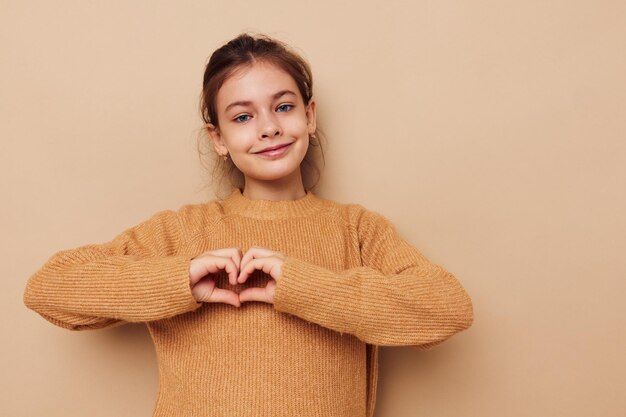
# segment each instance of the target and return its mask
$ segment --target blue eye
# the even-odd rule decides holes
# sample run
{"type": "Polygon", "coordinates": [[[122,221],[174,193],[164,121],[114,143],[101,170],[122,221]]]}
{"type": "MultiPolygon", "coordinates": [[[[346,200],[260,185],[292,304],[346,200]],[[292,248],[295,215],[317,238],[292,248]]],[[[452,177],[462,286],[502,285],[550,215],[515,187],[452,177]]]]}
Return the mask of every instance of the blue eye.
{"type": "Polygon", "coordinates": [[[250,116],[244,114],[239,116],[234,119],[235,122],[240,123],[247,121],[250,116]],[[247,119],[242,119],[242,118],[246,118],[247,119]]]}
{"type": "Polygon", "coordinates": [[[291,110],[294,106],[289,104],[285,104],[278,106],[277,109],[278,110],[283,112],[291,110]],[[284,109],[285,110],[280,110],[280,109],[284,109]]]}

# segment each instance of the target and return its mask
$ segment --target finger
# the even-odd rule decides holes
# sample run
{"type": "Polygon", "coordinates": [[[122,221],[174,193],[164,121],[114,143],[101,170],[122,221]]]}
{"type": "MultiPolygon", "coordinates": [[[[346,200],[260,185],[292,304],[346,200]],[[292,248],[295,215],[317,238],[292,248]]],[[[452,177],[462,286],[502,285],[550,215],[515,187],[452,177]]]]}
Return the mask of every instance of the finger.
{"type": "Polygon", "coordinates": [[[239,293],[239,298],[241,302],[257,301],[264,302],[268,303],[269,301],[265,288],[248,288],[239,293]]]}
{"type": "Polygon", "coordinates": [[[213,254],[219,256],[226,257],[230,257],[238,268],[241,263],[242,256],[242,252],[240,248],[234,247],[225,248],[209,251],[206,253],[213,254]]]}
{"type": "Polygon", "coordinates": [[[240,303],[238,295],[235,292],[215,287],[215,281],[206,278],[205,280],[201,281],[192,288],[192,293],[195,299],[200,302],[217,303],[227,303],[239,307],[240,303]]]}
{"type": "Polygon", "coordinates": [[[225,265],[229,260],[232,261],[230,258],[222,257],[208,254],[198,257],[191,259],[191,270],[194,275],[199,275],[204,276],[210,273],[215,273],[222,269],[225,269],[225,265]]]}
{"type": "MultiPolygon", "coordinates": [[[[232,285],[236,284],[237,277],[239,272],[237,267],[232,259],[223,257],[216,256],[211,259],[218,271],[219,270],[223,270],[227,273],[229,277],[229,281],[232,285]]],[[[218,272],[216,271],[212,271],[213,273],[218,272]]]]}
{"type": "Polygon", "coordinates": [[[220,270],[224,270],[229,276],[229,282],[234,285],[236,282],[238,274],[238,270],[232,259],[213,255],[202,255],[204,256],[192,259],[189,269],[190,277],[193,285],[206,275],[219,272],[220,270]]]}
{"type": "Polygon", "coordinates": [[[240,307],[241,304],[239,296],[235,292],[228,290],[219,288],[215,288],[212,293],[210,298],[208,302],[223,303],[230,304],[236,307],[240,307]]]}
{"type": "Polygon", "coordinates": [[[267,303],[273,303],[275,293],[276,285],[276,280],[270,280],[265,287],[252,288],[248,288],[244,290],[239,294],[239,298],[241,302],[254,301],[259,301],[267,303]]]}
{"type": "Polygon", "coordinates": [[[228,275],[229,279],[229,283],[232,285],[236,284],[236,282],[239,272],[238,267],[235,263],[232,258],[219,258],[224,263],[219,263],[218,266],[225,271],[228,275]]]}
{"type": "Polygon", "coordinates": [[[265,258],[258,258],[252,259],[244,266],[240,268],[239,275],[237,281],[239,284],[244,283],[253,272],[260,267],[262,267],[265,258]]]}
{"type": "Polygon", "coordinates": [[[215,287],[215,281],[208,279],[206,279],[199,282],[192,287],[192,294],[197,302],[203,302],[209,299],[215,287]]]}
{"type": "Polygon", "coordinates": [[[247,250],[242,259],[240,265],[240,270],[249,262],[253,259],[257,258],[264,257],[272,256],[275,252],[270,249],[258,246],[253,246],[247,250]]]}
{"type": "Polygon", "coordinates": [[[265,273],[269,275],[274,279],[278,279],[279,278],[283,261],[281,259],[274,256],[264,258],[260,258],[253,261],[255,264],[256,269],[261,270],[265,273]]]}
{"type": "Polygon", "coordinates": [[[283,260],[274,256],[269,257],[261,258],[254,259],[249,262],[243,270],[240,270],[240,274],[238,280],[239,284],[245,282],[249,276],[255,270],[261,270],[267,274],[268,274],[274,279],[278,279],[281,273],[283,260]]]}
{"type": "Polygon", "coordinates": [[[241,249],[237,248],[232,248],[234,249],[233,254],[231,258],[232,258],[237,267],[237,274],[238,274],[241,263],[242,257],[243,255],[241,249]]]}
{"type": "Polygon", "coordinates": [[[242,263],[254,258],[259,258],[264,257],[275,256],[284,260],[285,256],[282,252],[276,251],[265,247],[255,246],[251,246],[248,250],[242,259],[242,263]]]}

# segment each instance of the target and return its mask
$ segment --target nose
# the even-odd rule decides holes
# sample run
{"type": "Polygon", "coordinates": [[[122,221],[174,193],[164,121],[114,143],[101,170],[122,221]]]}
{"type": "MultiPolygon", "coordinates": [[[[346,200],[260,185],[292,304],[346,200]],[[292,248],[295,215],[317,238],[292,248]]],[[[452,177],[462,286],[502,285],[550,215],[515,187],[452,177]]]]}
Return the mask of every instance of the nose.
{"type": "Polygon", "coordinates": [[[278,122],[274,114],[269,114],[262,118],[262,127],[260,133],[261,139],[270,139],[281,134],[282,131],[278,122]]]}

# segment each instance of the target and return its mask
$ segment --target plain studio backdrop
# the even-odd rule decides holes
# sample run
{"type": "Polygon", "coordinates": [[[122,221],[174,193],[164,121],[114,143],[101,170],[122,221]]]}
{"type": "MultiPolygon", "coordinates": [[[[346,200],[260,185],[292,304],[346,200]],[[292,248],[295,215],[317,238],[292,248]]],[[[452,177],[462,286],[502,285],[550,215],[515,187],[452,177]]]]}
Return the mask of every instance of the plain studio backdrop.
{"type": "Polygon", "coordinates": [[[320,123],[328,138],[326,167],[318,195],[339,201],[359,203],[390,218],[400,233],[432,260],[454,273],[471,294],[475,307],[475,325],[431,351],[420,352],[407,348],[383,348],[376,417],[622,416],[625,409],[626,265],[626,3],[622,1],[314,1],[0,1],[0,136],[2,255],[0,416],[131,417],[151,415],[159,383],[154,348],[143,324],[98,331],[72,332],[54,326],[23,306],[22,295],[27,279],[55,252],[89,243],[101,243],[159,211],[215,198],[195,146],[202,125],[197,106],[204,66],[211,52],[242,31],[265,32],[294,46],[312,64],[320,123]]]}

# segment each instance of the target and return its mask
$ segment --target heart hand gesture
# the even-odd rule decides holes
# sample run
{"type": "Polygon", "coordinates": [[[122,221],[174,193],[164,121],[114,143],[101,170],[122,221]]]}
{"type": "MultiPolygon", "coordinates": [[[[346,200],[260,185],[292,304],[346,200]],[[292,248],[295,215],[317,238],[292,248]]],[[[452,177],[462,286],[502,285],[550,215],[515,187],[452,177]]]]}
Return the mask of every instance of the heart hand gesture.
{"type": "Polygon", "coordinates": [[[244,302],[255,301],[273,303],[276,283],[280,276],[285,258],[284,254],[263,247],[253,246],[243,256],[239,248],[227,248],[208,251],[192,259],[189,268],[190,284],[194,298],[200,302],[226,303],[238,307],[244,302]],[[230,285],[243,284],[255,270],[261,270],[272,277],[265,288],[245,288],[239,295],[233,291],[216,287],[215,281],[209,276],[220,271],[224,270],[228,275],[230,285]]]}

